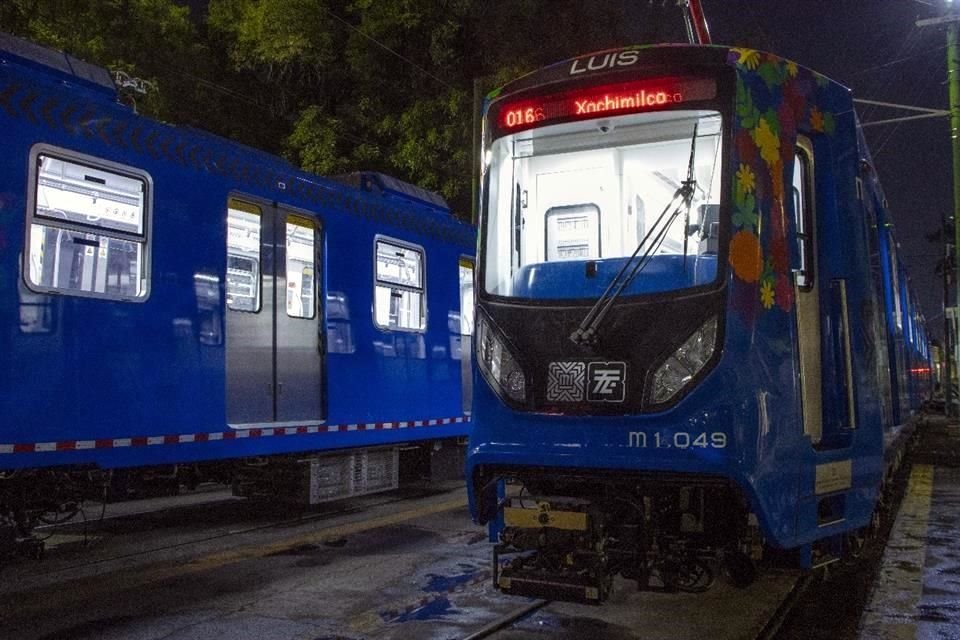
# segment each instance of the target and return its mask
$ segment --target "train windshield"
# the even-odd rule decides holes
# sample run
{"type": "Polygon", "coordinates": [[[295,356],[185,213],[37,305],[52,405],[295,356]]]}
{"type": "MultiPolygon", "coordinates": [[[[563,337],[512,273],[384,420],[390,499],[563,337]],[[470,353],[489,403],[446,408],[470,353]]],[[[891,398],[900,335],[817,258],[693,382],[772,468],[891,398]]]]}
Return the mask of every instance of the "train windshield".
{"type": "Polygon", "coordinates": [[[625,296],[658,293],[711,284],[718,279],[717,252],[721,216],[722,116],[713,110],[669,110],[550,125],[501,136],[489,149],[485,201],[484,287],[488,294],[529,299],[597,299],[641,243],[652,254],[643,269],[621,294],[625,296]],[[689,207],[675,196],[689,177],[696,181],[689,207]],[[682,211],[673,217],[679,203],[682,211]]]}

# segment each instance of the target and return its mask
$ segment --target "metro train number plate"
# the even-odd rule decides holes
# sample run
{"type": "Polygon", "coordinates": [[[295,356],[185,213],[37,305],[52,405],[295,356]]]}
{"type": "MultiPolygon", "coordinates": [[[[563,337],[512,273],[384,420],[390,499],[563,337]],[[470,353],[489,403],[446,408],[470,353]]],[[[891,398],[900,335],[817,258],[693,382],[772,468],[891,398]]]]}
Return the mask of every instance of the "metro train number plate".
{"type": "Polygon", "coordinates": [[[723,449],[727,447],[728,441],[727,434],[723,432],[693,432],[677,431],[673,432],[645,431],[631,431],[628,435],[628,446],[634,448],[671,449],[723,449]]]}

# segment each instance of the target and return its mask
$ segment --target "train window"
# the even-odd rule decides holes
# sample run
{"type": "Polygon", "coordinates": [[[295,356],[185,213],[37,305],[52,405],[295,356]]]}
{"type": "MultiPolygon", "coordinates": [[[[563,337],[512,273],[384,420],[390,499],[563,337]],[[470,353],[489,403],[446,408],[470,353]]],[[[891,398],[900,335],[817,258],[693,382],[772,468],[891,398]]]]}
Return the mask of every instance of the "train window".
{"type": "Polygon", "coordinates": [[[258,206],[231,198],[228,205],[227,234],[226,300],[228,308],[235,311],[252,312],[259,312],[261,305],[261,210],[258,206]]]}
{"type": "Polygon", "coordinates": [[[600,257],[600,209],[593,203],[551,207],[546,212],[546,261],[594,259],[600,257]]]}
{"type": "Polygon", "coordinates": [[[460,258],[459,265],[460,305],[460,335],[465,336],[472,336],[474,331],[474,264],[472,260],[465,258],[460,258]]]}
{"type": "Polygon", "coordinates": [[[795,270],[796,285],[801,289],[808,289],[813,286],[813,267],[814,243],[812,223],[813,218],[812,185],[812,156],[807,143],[797,147],[794,166],[792,186],[796,246],[798,261],[795,270]]]}
{"type": "Polygon", "coordinates": [[[890,255],[894,309],[895,322],[898,329],[903,329],[903,304],[901,294],[900,276],[898,267],[899,263],[897,255],[897,244],[892,234],[888,235],[890,247],[889,257],[890,255]]]}
{"type": "Polygon", "coordinates": [[[426,327],[426,312],[424,270],[424,253],[423,248],[387,238],[377,237],[375,241],[375,275],[374,318],[376,326],[382,329],[408,331],[424,331],[426,327]]]}
{"type": "Polygon", "coordinates": [[[32,171],[31,206],[29,210],[29,251],[25,252],[27,263],[24,272],[31,287],[40,291],[82,296],[124,300],[144,300],[148,293],[148,214],[149,176],[136,170],[93,158],[65,153],[42,150],[36,153],[32,171]]]}
{"type": "Polygon", "coordinates": [[[298,216],[288,216],[286,224],[286,306],[288,317],[314,319],[316,312],[316,282],[315,245],[316,227],[312,220],[298,216]]]}
{"type": "Polygon", "coordinates": [[[484,286],[493,295],[535,299],[592,297],[599,294],[620,265],[629,261],[640,243],[651,258],[650,265],[623,294],[630,296],[665,292],[715,283],[719,272],[715,249],[720,224],[698,223],[700,208],[721,204],[723,152],[721,114],[708,110],[671,110],[565,123],[505,135],[491,144],[485,181],[484,224],[485,259],[484,286]],[[587,273],[574,264],[601,260],[601,277],[590,282],[581,276],[574,282],[572,274],[587,273]],[[691,171],[696,185],[688,211],[678,193],[691,171]]]}

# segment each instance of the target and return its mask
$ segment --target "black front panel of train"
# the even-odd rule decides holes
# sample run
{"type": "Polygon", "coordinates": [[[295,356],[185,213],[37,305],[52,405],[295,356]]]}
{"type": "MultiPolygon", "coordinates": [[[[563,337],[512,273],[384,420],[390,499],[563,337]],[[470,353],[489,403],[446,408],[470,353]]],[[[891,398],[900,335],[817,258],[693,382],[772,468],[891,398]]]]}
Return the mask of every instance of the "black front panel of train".
{"type": "Polygon", "coordinates": [[[526,378],[527,400],[521,405],[512,405],[517,410],[578,415],[620,415],[662,410],[680,400],[716,364],[723,342],[723,314],[726,286],[707,291],[648,297],[641,301],[625,299],[615,303],[599,330],[596,344],[576,345],[570,338],[589,310],[589,306],[547,306],[481,301],[480,306],[512,348],[519,359],[526,378]],[[718,319],[715,355],[688,386],[665,405],[653,405],[649,387],[657,368],[713,316],[718,319]]]}

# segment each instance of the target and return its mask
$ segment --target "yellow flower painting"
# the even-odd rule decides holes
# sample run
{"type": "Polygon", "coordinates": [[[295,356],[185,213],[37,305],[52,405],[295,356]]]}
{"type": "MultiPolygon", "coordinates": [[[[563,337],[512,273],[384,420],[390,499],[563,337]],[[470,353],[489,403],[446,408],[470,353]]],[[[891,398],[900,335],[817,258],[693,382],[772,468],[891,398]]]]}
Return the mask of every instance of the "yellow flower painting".
{"type": "Polygon", "coordinates": [[[741,163],[736,175],[738,191],[742,194],[752,193],[754,191],[756,183],[756,177],[748,164],[741,163]]]}
{"type": "Polygon", "coordinates": [[[765,309],[771,309],[775,301],[775,294],[774,289],[770,281],[764,281],[761,287],[760,293],[761,301],[765,309]]]}

